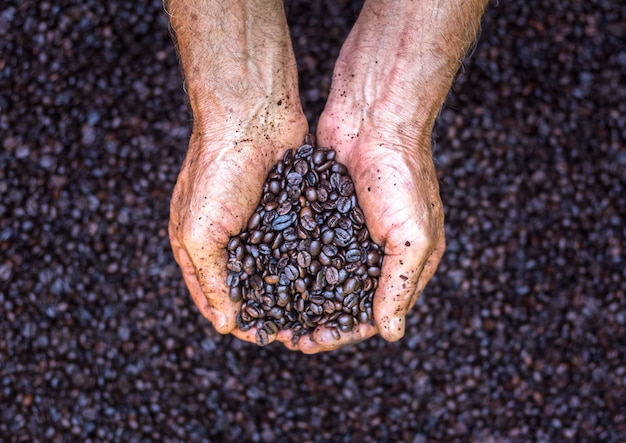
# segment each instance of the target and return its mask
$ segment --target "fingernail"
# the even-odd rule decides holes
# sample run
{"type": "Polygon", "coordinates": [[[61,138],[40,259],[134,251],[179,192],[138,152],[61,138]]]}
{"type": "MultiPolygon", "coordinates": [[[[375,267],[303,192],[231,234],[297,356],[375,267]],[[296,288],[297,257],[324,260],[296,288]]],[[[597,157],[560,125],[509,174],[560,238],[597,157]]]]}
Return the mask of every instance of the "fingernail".
{"type": "Polygon", "coordinates": [[[390,319],[388,328],[389,334],[389,338],[392,341],[398,340],[404,336],[405,330],[405,321],[404,317],[396,317],[391,319],[390,319]]]}
{"type": "Polygon", "coordinates": [[[226,315],[220,311],[213,309],[214,325],[218,332],[223,333],[225,333],[221,331],[224,331],[227,327],[227,323],[228,323],[226,315]]]}

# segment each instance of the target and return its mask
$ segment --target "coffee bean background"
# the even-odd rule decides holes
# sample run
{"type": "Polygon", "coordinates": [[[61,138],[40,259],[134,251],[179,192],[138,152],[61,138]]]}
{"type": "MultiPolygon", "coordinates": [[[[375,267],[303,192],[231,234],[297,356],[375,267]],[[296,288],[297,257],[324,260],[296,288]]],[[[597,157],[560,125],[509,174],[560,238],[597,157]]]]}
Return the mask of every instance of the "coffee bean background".
{"type": "MultiPolygon", "coordinates": [[[[618,1],[499,2],[489,7],[477,47],[460,73],[434,131],[435,154],[445,207],[448,249],[438,272],[407,320],[407,337],[392,345],[377,338],[328,354],[305,356],[274,345],[263,348],[216,334],[194,307],[170,251],[166,234],[168,204],[189,135],[191,118],[161,1],[8,1],[0,9],[0,392],[0,438],[4,441],[148,441],[485,442],[626,441],[626,232],[626,11],[618,1]]],[[[359,8],[359,1],[286,2],[300,70],[303,106],[313,122],[327,95],[333,62],[359,8]]]]}

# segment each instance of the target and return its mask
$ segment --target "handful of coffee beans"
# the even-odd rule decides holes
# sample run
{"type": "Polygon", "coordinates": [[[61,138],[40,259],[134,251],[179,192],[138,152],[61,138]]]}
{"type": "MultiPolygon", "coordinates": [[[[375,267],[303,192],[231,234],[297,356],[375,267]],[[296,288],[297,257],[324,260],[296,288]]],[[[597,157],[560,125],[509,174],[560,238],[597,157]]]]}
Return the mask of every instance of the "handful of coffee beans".
{"type": "Polygon", "coordinates": [[[256,326],[256,340],[259,345],[267,345],[270,336],[283,329],[292,329],[294,345],[303,334],[311,332],[319,325],[330,327],[334,337],[339,339],[342,332],[350,332],[357,323],[372,322],[372,296],[377,287],[384,252],[371,238],[365,223],[364,215],[357,202],[354,185],[345,166],[335,161],[335,151],[331,149],[314,148],[312,136],[307,136],[304,143],[295,152],[287,150],[281,161],[272,169],[264,186],[261,201],[242,232],[230,239],[227,282],[232,302],[244,300],[237,320],[239,328],[244,331],[256,326]]]}

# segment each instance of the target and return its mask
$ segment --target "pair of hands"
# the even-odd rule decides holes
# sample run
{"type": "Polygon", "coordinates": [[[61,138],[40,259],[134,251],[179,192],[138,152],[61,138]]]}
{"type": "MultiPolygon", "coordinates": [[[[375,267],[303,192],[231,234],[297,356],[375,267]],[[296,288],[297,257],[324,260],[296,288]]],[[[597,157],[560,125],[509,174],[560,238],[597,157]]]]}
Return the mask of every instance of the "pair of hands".
{"type": "MultiPolygon", "coordinates": [[[[448,90],[452,78],[441,82],[442,72],[426,70],[423,65],[408,63],[421,56],[401,47],[394,53],[371,44],[378,36],[370,36],[373,23],[381,23],[381,13],[373,9],[371,0],[365,4],[358,21],[343,47],[335,68],[329,99],[319,121],[316,137],[318,146],[336,149],[336,160],[346,165],[354,181],[357,197],[373,240],[384,246],[385,256],[373,304],[374,324],[360,324],[337,340],[323,325],[293,344],[290,331],[281,331],[273,337],[291,349],[311,353],[330,350],[360,341],[379,333],[385,340],[396,341],[404,335],[405,317],[434,273],[445,249],[443,211],[431,151],[431,132],[435,117],[448,90]]],[[[297,71],[283,13],[274,24],[283,41],[256,41],[250,46],[235,44],[232,51],[214,52],[213,57],[202,61],[193,36],[200,30],[193,27],[212,26],[214,18],[186,20],[183,7],[171,13],[195,120],[188,151],[171,200],[169,233],[174,254],[194,301],[203,315],[223,334],[231,333],[243,340],[255,342],[255,330],[241,331],[235,322],[242,302],[231,302],[226,282],[227,242],[242,230],[259,202],[263,185],[270,170],[282,157],[285,150],[298,147],[309,130],[298,98],[297,71]],[[228,74],[208,88],[222,66],[229,67],[228,74]],[[201,77],[209,68],[212,76],[201,77]]],[[[389,40],[392,33],[405,32],[391,22],[379,32],[389,40]]],[[[255,23],[247,23],[242,27],[253,28],[255,23]]],[[[219,27],[227,27],[223,19],[219,27]]],[[[220,36],[214,33],[211,42],[220,36]]]]}

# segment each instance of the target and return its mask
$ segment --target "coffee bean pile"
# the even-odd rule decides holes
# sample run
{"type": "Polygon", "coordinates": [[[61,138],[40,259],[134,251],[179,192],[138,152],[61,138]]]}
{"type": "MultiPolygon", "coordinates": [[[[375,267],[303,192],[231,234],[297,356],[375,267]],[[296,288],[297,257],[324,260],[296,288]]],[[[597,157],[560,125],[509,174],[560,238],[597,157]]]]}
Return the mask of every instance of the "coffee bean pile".
{"type": "Polygon", "coordinates": [[[287,150],[281,161],[273,168],[263,188],[261,202],[249,220],[245,230],[230,240],[227,281],[232,302],[244,301],[238,319],[238,327],[243,330],[257,327],[256,341],[260,345],[267,345],[269,336],[283,329],[293,329],[295,342],[302,335],[321,325],[330,327],[335,338],[340,339],[340,332],[350,332],[356,323],[366,323],[372,321],[372,296],[378,284],[383,254],[381,248],[371,240],[362,211],[358,205],[353,182],[345,166],[335,161],[335,150],[315,148],[311,137],[307,137],[304,144],[295,151],[287,150]]]}

